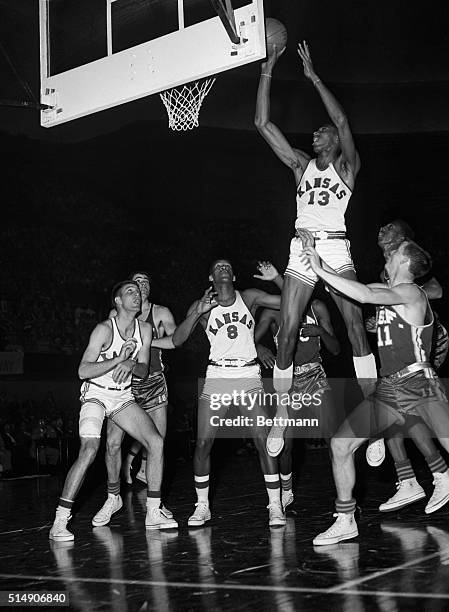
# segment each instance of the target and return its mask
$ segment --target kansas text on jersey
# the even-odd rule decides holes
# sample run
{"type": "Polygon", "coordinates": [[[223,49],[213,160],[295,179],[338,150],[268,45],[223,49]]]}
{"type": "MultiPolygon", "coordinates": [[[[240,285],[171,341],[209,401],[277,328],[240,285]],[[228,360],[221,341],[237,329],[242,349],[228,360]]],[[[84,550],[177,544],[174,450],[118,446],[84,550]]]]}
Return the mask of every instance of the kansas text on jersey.
{"type": "Polygon", "coordinates": [[[345,231],[345,221],[344,217],[352,192],[339,176],[332,162],[325,170],[318,170],[315,159],[311,159],[298,185],[296,198],[297,204],[297,218],[295,228],[305,228],[310,230],[345,231]]]}
{"type": "Polygon", "coordinates": [[[211,346],[209,359],[212,361],[218,361],[222,359],[241,359],[249,361],[256,358],[256,351],[254,341],[254,320],[243,299],[237,290],[234,303],[229,306],[223,306],[219,305],[211,311],[206,328],[206,333],[211,346]]]}

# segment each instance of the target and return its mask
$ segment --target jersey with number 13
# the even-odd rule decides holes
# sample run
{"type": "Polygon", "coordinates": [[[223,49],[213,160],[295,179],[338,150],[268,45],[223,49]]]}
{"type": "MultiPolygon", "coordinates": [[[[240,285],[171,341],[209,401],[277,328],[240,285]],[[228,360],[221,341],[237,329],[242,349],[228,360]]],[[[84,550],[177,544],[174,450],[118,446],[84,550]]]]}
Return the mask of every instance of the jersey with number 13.
{"type": "Polygon", "coordinates": [[[308,164],[297,188],[297,218],[295,228],[304,228],[310,230],[345,231],[346,227],[344,217],[352,192],[340,177],[331,162],[325,170],[318,170],[315,159],[311,159],[308,164]]]}

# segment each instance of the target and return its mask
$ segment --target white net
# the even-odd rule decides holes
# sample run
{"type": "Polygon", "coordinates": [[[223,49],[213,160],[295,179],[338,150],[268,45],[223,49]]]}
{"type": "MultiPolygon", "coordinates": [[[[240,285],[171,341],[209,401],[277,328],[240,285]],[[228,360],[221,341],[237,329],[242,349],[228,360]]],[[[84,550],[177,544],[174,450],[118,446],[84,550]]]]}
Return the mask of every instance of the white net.
{"type": "Polygon", "coordinates": [[[199,114],[203,100],[208,93],[215,82],[215,78],[211,78],[198,81],[183,85],[179,90],[175,88],[167,90],[159,94],[162,101],[167,111],[169,122],[169,126],[172,130],[183,131],[192,129],[199,126],[199,114]]]}

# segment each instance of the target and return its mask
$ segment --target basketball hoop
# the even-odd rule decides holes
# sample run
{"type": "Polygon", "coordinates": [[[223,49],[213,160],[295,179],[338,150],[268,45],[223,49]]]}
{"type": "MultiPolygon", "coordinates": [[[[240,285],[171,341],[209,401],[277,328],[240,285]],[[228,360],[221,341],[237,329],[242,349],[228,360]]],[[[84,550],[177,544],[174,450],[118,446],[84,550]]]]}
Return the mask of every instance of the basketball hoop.
{"type": "Polygon", "coordinates": [[[198,81],[183,85],[180,89],[175,88],[169,89],[159,94],[162,101],[167,111],[169,123],[169,128],[176,131],[183,131],[190,130],[199,126],[199,114],[203,100],[212,87],[215,81],[215,77],[198,81]]]}

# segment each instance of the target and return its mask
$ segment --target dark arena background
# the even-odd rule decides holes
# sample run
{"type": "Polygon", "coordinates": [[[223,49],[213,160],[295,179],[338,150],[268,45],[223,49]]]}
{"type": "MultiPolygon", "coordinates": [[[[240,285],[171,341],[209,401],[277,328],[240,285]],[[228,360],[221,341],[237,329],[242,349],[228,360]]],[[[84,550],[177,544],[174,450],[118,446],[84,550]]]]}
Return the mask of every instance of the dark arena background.
{"type": "MultiPolygon", "coordinates": [[[[39,29],[37,0],[0,0],[0,133],[2,222],[0,233],[0,606],[7,604],[7,593],[66,593],[72,611],[241,610],[449,611],[449,506],[427,515],[422,501],[396,512],[380,513],[377,506],[394,493],[395,469],[389,454],[381,468],[367,467],[364,446],[356,455],[359,538],[332,546],[312,547],[313,536],[330,524],[335,493],[328,449],[324,441],[294,440],[294,503],[283,529],[268,528],[264,483],[254,447],[249,439],[218,439],[212,453],[212,520],[204,528],[186,528],[195,500],[192,459],[195,445],[198,379],[204,375],[210,347],[198,328],[181,349],[164,352],[169,398],[163,493],[180,526],[178,531],[145,531],[145,489],[137,483],[121,489],[124,507],[107,526],[92,528],[91,519],[106,497],[105,440],[75,502],[73,517],[74,542],[49,542],[48,535],[64,479],[78,452],[79,362],[95,324],[109,316],[111,287],[137,268],[151,272],[151,301],[169,307],[178,323],[208,286],[209,263],[216,258],[231,259],[240,289],[254,286],[275,294],[275,286],[252,278],[259,260],[270,260],[282,273],[286,266],[296,213],[293,173],[274,156],[253,125],[260,68],[257,62],[219,75],[200,112],[200,128],[187,133],[172,133],[157,94],[45,130],[39,124],[39,29]]],[[[286,24],[289,43],[272,76],[271,117],[293,146],[312,153],[312,131],[329,120],[317,93],[305,78],[295,44],[305,38],[310,46],[315,70],[339,100],[348,116],[363,166],[345,217],[353,257],[360,282],[376,282],[384,264],[376,239],[380,226],[400,217],[414,229],[416,241],[433,256],[433,274],[444,289],[442,298],[431,303],[443,324],[449,325],[449,6],[441,0],[428,3],[313,0],[265,0],[265,14],[286,24]]],[[[342,350],[338,357],[323,354],[328,377],[354,379],[352,356],[343,320],[321,285],[317,294],[328,306],[342,350]]],[[[405,441],[418,479],[430,497],[433,477],[420,454],[409,440],[405,441]]],[[[352,387],[343,400],[353,405],[361,398],[352,387]]],[[[23,610],[31,604],[23,599],[9,605],[23,610]]],[[[449,372],[448,361],[438,372],[444,381],[449,372]]],[[[365,318],[374,314],[374,307],[364,306],[365,318]]]]}

